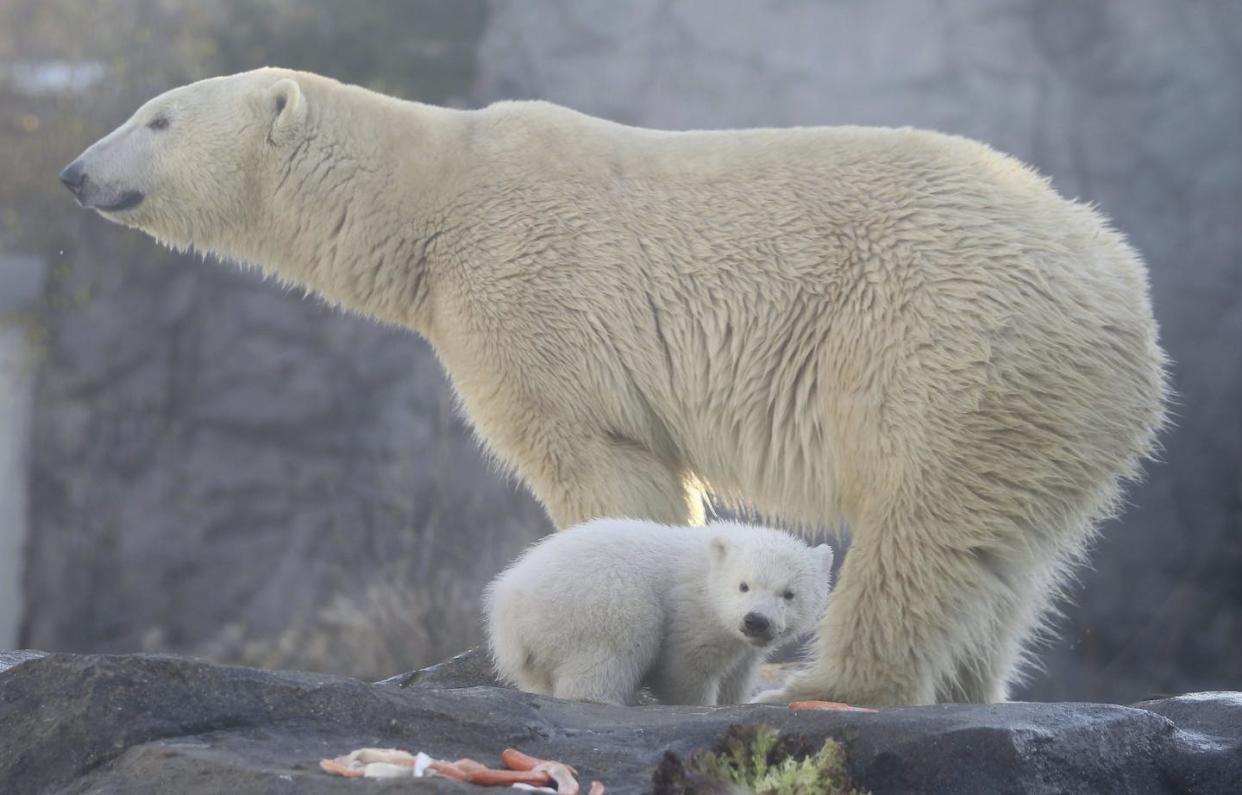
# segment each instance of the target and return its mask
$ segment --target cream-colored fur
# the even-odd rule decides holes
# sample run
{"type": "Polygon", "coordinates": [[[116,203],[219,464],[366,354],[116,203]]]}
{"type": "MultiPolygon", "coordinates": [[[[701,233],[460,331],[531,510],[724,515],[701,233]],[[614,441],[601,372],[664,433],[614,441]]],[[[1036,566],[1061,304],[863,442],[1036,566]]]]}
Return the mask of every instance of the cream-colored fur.
{"type": "Polygon", "coordinates": [[[704,705],[738,703],[750,695],[757,668],[775,647],[813,629],[827,604],[833,553],[826,544],[813,548],[779,530],[721,522],[704,528],[670,527],[640,520],[600,519],[551,535],[529,548],[490,584],[485,598],[489,646],[500,678],[530,692],[601,703],[632,704],[644,684],[663,703],[704,705]]]}
{"type": "Polygon", "coordinates": [[[1120,480],[1135,476],[1163,418],[1165,375],[1142,262],[1093,209],[1064,199],[1024,165],[970,140],[916,130],[848,127],[669,133],[625,127],[542,102],[505,102],[477,111],[448,110],[387,97],[310,74],[268,69],[192,84],[157,97],[80,158],[80,201],[165,242],[251,263],[348,308],[421,332],[434,345],[487,449],[526,481],[561,528],[600,516],[632,516],[673,524],[701,524],[705,491],[801,526],[848,524],[854,536],[810,669],[770,700],[815,696],[868,704],[1003,700],[1024,647],[1098,520],[1116,506],[1120,480]],[[162,114],[166,129],[144,126],[162,114]]]}

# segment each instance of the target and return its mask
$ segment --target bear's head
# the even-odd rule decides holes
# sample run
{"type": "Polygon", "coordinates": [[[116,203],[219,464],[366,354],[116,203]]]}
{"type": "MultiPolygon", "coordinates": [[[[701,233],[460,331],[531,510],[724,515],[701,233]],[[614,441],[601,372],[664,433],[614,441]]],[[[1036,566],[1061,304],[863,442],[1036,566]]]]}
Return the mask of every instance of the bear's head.
{"type": "Polygon", "coordinates": [[[110,220],[145,231],[162,242],[181,248],[233,253],[232,238],[263,225],[265,187],[300,136],[308,109],[294,71],[262,69],[240,74],[209,79],[167,91],[144,104],[126,122],[87,149],[61,172],[60,179],[82,206],[94,209],[110,220]]]}
{"type": "Polygon", "coordinates": [[[788,534],[774,530],[717,524],[717,534],[708,542],[711,566],[709,592],[721,624],[743,641],[758,647],[765,647],[785,641],[814,628],[826,609],[829,594],[833,553],[828,545],[810,547],[788,534]]]}

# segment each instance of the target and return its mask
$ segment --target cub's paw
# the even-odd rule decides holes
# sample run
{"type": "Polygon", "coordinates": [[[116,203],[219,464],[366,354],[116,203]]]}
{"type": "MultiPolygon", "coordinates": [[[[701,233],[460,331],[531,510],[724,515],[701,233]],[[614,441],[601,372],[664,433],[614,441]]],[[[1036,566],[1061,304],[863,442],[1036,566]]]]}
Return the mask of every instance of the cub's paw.
{"type": "Polygon", "coordinates": [[[757,704],[763,704],[786,705],[792,701],[796,700],[789,692],[787,688],[781,687],[762,691],[751,698],[748,703],[757,704]]]}

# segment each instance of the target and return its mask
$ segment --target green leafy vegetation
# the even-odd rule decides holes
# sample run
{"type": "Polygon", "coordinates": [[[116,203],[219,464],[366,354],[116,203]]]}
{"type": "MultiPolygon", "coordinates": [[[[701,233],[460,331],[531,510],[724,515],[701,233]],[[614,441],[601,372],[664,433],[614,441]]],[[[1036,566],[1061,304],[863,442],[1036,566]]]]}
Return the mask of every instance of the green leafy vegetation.
{"type": "Polygon", "coordinates": [[[655,773],[655,792],[659,795],[688,795],[692,793],[754,793],[758,795],[853,795],[863,792],[851,786],[843,745],[829,737],[817,748],[805,738],[795,735],[784,735],[768,725],[743,726],[734,724],[710,751],[695,753],[684,762],[670,751],[655,773]]]}

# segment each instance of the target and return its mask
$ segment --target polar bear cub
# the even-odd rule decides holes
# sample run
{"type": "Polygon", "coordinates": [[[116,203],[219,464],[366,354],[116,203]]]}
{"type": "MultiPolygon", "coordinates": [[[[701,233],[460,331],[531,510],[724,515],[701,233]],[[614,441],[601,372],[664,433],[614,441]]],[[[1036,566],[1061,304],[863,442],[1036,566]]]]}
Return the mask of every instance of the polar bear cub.
{"type": "Polygon", "coordinates": [[[531,546],[489,585],[485,597],[489,644],[498,674],[524,691],[564,698],[614,704],[634,704],[640,687],[647,686],[662,703],[705,705],[739,703],[750,695],[757,666],[782,642],[814,628],[827,607],[833,552],[827,544],[812,548],[788,534],[772,529],[722,522],[706,527],[672,527],[639,520],[600,519],[554,534],[531,546]]]}

